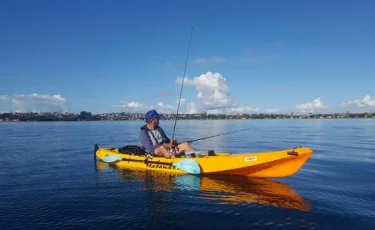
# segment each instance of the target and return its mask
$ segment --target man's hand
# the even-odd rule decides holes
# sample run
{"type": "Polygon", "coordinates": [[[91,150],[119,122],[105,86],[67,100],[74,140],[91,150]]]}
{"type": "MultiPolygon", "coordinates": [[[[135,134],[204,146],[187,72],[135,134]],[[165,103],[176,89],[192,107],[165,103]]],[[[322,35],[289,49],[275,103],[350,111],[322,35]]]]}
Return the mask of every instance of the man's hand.
{"type": "Polygon", "coordinates": [[[176,139],[174,137],[171,141],[171,142],[173,146],[177,146],[178,144],[176,139]]]}
{"type": "Polygon", "coordinates": [[[170,149],[171,148],[174,146],[177,146],[178,144],[176,140],[177,139],[172,138],[174,139],[169,142],[171,143],[166,143],[162,145],[170,149]]]}
{"type": "Polygon", "coordinates": [[[163,146],[169,149],[172,147],[172,143],[164,143],[163,146]]]}

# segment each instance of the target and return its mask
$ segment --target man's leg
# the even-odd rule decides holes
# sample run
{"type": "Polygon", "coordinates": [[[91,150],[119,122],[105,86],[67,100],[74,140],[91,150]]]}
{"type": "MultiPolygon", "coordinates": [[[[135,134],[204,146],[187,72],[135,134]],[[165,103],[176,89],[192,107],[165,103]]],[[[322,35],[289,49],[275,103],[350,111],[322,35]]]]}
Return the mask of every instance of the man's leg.
{"type": "Polygon", "coordinates": [[[169,158],[169,153],[166,147],[162,146],[159,147],[155,149],[155,154],[158,156],[162,156],[166,158],[169,158]]]}
{"type": "Polygon", "coordinates": [[[184,142],[182,143],[181,143],[178,145],[179,153],[186,152],[192,152],[196,151],[188,144],[190,143],[184,142]]]}

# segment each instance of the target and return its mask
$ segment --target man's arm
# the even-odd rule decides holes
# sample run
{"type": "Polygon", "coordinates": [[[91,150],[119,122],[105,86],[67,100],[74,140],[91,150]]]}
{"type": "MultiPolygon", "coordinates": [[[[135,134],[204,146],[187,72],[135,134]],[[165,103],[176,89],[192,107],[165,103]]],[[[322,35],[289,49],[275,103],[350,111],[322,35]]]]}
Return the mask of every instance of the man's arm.
{"type": "Polygon", "coordinates": [[[139,140],[141,145],[145,148],[147,152],[154,154],[154,150],[161,145],[156,144],[158,145],[153,146],[153,145],[147,133],[147,131],[141,131],[139,135],[139,140]]]}

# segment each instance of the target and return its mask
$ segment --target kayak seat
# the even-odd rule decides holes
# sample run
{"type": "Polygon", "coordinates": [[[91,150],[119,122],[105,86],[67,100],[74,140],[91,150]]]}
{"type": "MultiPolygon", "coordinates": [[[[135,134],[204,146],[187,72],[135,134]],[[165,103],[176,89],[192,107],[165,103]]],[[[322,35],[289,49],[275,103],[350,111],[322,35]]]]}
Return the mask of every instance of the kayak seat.
{"type": "Polygon", "coordinates": [[[137,145],[127,145],[125,146],[124,146],[118,149],[118,151],[119,153],[135,155],[145,155],[146,153],[146,151],[144,149],[137,145]]]}

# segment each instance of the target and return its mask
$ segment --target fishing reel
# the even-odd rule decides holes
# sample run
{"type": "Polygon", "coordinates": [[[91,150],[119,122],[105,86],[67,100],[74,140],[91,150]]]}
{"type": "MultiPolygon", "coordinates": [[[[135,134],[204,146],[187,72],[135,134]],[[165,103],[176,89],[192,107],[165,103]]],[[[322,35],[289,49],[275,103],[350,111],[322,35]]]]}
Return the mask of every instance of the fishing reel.
{"type": "Polygon", "coordinates": [[[177,154],[178,150],[177,146],[173,146],[169,151],[169,158],[175,158],[177,154]]]}
{"type": "Polygon", "coordinates": [[[171,147],[168,152],[169,152],[169,158],[174,158],[176,157],[179,150],[179,148],[178,148],[176,140],[173,137],[171,142],[174,143],[171,146],[171,147]]]}

